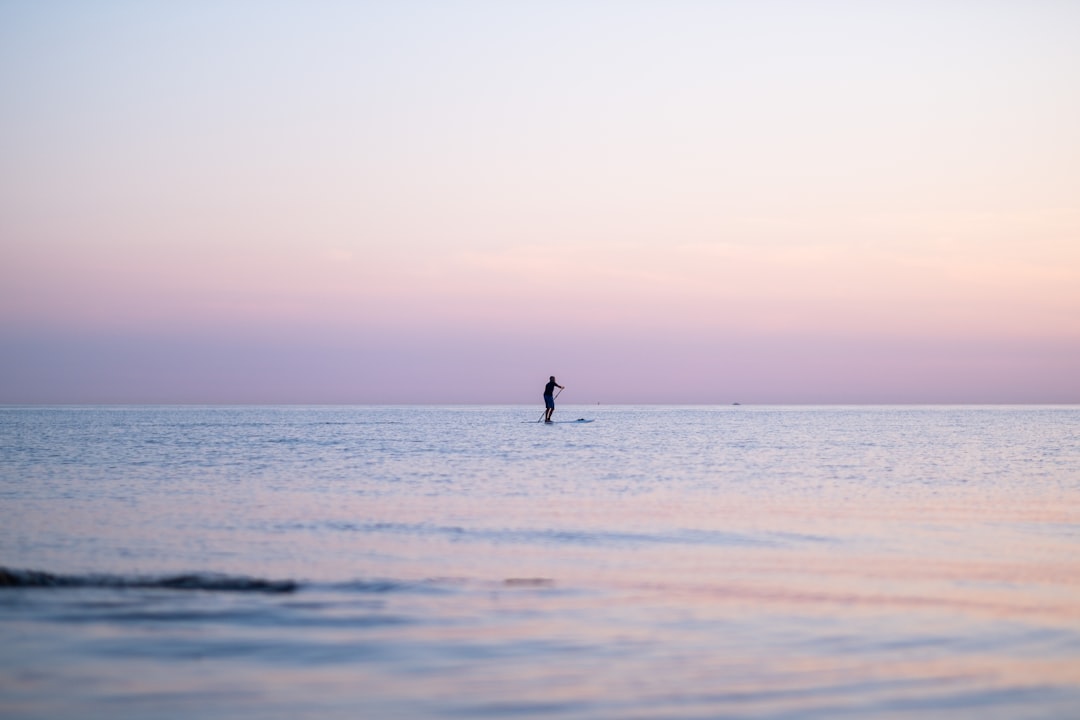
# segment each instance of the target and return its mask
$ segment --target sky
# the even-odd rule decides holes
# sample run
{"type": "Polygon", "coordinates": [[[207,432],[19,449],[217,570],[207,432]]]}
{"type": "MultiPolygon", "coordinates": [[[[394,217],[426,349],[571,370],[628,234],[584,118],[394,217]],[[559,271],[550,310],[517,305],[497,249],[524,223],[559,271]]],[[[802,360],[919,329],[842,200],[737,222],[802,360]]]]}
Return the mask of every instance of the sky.
{"type": "Polygon", "coordinates": [[[0,403],[537,403],[549,374],[566,386],[562,402],[578,403],[1079,403],[1080,383],[1080,2],[602,1],[189,2],[0,0],[0,403]]]}

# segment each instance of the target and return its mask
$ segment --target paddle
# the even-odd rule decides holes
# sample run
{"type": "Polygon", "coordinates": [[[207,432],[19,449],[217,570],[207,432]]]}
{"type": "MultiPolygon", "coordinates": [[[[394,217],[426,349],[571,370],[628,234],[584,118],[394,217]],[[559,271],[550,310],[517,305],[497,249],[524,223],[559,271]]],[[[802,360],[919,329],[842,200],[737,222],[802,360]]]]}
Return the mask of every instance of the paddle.
{"type": "MultiPolygon", "coordinates": [[[[553,399],[558,397],[564,387],[560,387],[556,392],[553,397],[553,399]]],[[[543,420],[546,413],[546,407],[545,410],[540,417],[536,422],[539,423],[543,420]]]]}

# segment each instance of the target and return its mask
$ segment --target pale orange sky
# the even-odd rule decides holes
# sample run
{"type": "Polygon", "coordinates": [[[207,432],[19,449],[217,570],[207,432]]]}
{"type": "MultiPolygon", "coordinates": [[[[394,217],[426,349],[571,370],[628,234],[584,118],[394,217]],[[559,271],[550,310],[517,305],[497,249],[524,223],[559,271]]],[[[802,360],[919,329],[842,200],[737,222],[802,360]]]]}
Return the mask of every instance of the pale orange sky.
{"type": "Polygon", "coordinates": [[[5,4],[0,11],[0,345],[0,402],[536,402],[537,384],[554,372],[587,402],[1080,402],[1080,46],[1074,41],[1080,7],[1070,3],[614,3],[396,3],[169,6],[107,2],[90,5],[5,4]]]}

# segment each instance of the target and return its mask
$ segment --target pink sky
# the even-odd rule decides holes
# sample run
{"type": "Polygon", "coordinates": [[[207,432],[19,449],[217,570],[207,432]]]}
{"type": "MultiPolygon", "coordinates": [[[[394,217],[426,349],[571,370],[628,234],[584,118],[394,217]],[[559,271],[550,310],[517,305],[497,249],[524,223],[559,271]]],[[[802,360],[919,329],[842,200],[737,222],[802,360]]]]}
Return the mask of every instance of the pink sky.
{"type": "Polygon", "coordinates": [[[1072,4],[906,5],[763,3],[407,3],[310,7],[305,4],[150,7],[109,2],[83,6],[5,4],[0,11],[0,336],[0,402],[534,402],[552,372],[568,387],[564,400],[583,403],[1080,402],[1080,51],[1073,36],[1080,10],[1072,4]]]}

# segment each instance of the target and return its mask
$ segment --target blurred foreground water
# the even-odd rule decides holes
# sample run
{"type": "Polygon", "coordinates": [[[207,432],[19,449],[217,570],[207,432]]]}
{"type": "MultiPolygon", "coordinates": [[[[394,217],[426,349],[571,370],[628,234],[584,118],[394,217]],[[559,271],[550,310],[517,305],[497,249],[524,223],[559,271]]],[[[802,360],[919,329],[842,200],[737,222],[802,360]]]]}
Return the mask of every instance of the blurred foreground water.
{"type": "Polygon", "coordinates": [[[1080,407],[582,407],[560,406],[557,419],[595,418],[590,424],[538,425],[536,407],[0,407],[0,716],[7,718],[421,718],[425,717],[682,718],[1066,718],[1080,709],[1080,407]]]}

